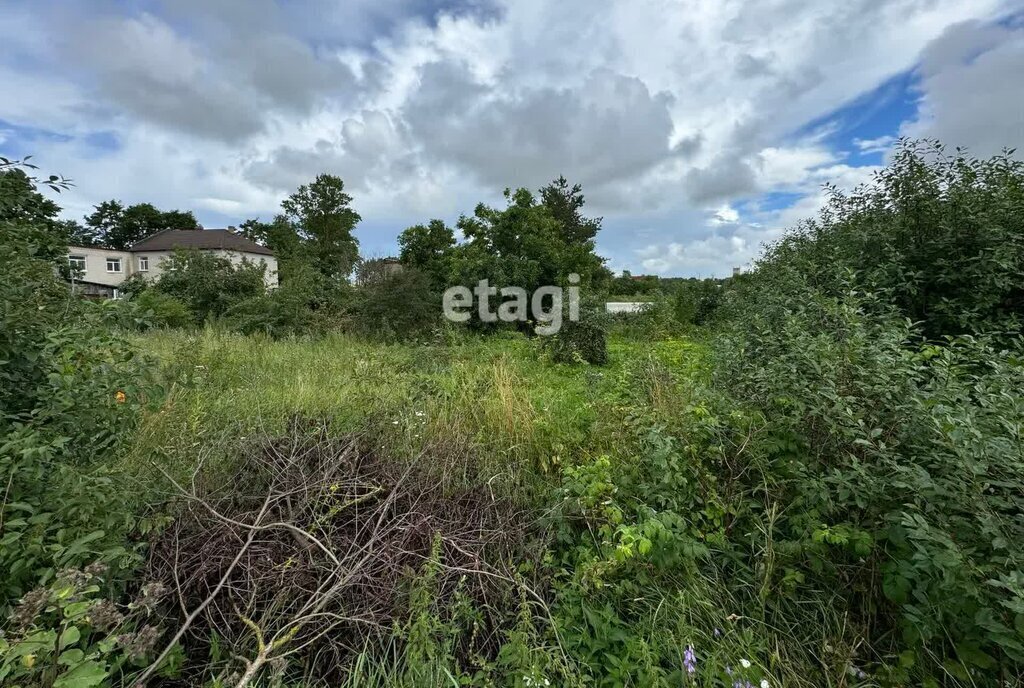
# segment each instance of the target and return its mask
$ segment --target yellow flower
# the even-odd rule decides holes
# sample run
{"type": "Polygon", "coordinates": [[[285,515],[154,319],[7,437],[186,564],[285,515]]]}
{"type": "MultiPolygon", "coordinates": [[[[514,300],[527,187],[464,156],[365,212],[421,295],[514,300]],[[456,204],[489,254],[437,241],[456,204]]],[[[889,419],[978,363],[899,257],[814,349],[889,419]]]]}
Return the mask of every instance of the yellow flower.
{"type": "Polygon", "coordinates": [[[22,664],[27,668],[32,668],[36,661],[35,655],[31,654],[27,654],[22,657],[22,664]]]}
{"type": "Polygon", "coordinates": [[[118,390],[114,396],[116,403],[125,403],[126,399],[126,395],[124,391],[118,390]]]}

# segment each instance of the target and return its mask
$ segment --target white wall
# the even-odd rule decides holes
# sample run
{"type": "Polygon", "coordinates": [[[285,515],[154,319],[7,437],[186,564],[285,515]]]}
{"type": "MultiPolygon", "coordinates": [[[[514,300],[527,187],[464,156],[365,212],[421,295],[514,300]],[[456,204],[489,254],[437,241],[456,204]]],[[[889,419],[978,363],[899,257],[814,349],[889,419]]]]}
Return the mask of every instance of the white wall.
{"type": "Polygon", "coordinates": [[[267,255],[244,252],[228,251],[219,250],[214,253],[220,257],[229,259],[234,264],[238,264],[245,260],[258,265],[262,264],[266,266],[265,275],[265,282],[268,288],[272,289],[278,287],[278,266],[276,257],[267,255]]]}
{"type": "Polygon", "coordinates": [[[652,304],[645,302],[607,302],[605,306],[607,313],[636,313],[641,312],[652,304]]]}
{"type": "Polygon", "coordinates": [[[83,256],[86,260],[86,270],[76,277],[81,280],[110,286],[118,286],[131,275],[134,267],[132,257],[129,252],[96,248],[78,247],[69,247],[68,256],[83,256]],[[107,257],[121,259],[121,272],[117,273],[108,272],[106,268],[107,257]]]}
{"type": "MultiPolygon", "coordinates": [[[[148,251],[132,252],[84,247],[69,247],[68,256],[83,256],[86,260],[86,271],[77,278],[86,281],[116,287],[133,274],[141,274],[146,280],[153,280],[159,277],[163,269],[162,264],[174,253],[169,251],[148,251]],[[106,261],[108,257],[121,259],[121,273],[109,273],[106,269],[106,261]],[[148,270],[144,271],[139,270],[139,257],[148,257],[148,270]]],[[[253,263],[266,265],[265,281],[269,289],[278,287],[277,262],[276,257],[253,253],[217,250],[212,252],[218,256],[225,258],[238,265],[244,259],[253,263]]]]}

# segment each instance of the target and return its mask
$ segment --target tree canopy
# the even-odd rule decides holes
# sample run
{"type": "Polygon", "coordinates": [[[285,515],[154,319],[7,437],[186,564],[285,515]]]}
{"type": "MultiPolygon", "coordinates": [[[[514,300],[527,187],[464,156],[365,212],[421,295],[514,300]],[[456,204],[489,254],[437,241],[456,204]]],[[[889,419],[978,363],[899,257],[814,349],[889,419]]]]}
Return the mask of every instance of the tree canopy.
{"type": "Polygon", "coordinates": [[[351,273],[359,258],[357,238],[352,234],[361,217],[351,206],[352,197],[344,191],[344,181],[332,174],[319,174],[311,184],[303,185],[281,203],[283,213],[276,215],[271,222],[263,222],[257,219],[246,220],[239,228],[242,235],[272,250],[278,258],[282,280],[287,281],[292,271],[304,272],[297,265],[310,265],[331,281],[344,281],[351,273]]]}
{"type": "Polygon", "coordinates": [[[99,246],[119,250],[125,250],[135,243],[156,232],[168,229],[197,230],[201,228],[192,212],[176,210],[162,211],[149,203],[141,203],[125,207],[119,200],[109,200],[94,206],[94,212],[84,218],[85,223],[84,227],[75,223],[72,227],[72,243],[85,246],[99,246]]]}
{"type": "Polygon", "coordinates": [[[281,203],[285,219],[291,224],[302,243],[302,252],[322,274],[329,278],[344,279],[350,274],[358,259],[358,241],[352,233],[362,217],[351,207],[352,197],[344,191],[344,183],[341,178],[328,174],[319,174],[311,184],[301,186],[281,203]]]}
{"type": "Polygon", "coordinates": [[[482,203],[477,205],[472,215],[459,217],[457,226],[465,241],[457,244],[454,231],[439,220],[407,228],[399,238],[402,264],[420,269],[441,289],[455,285],[470,285],[484,278],[498,286],[516,286],[531,291],[540,286],[565,284],[570,274],[579,274],[583,285],[602,283],[611,275],[603,264],[605,260],[596,254],[594,241],[602,220],[583,216],[582,211],[585,201],[580,185],[570,185],[562,176],[536,194],[527,189],[505,190],[505,208],[495,208],[482,203]]]}

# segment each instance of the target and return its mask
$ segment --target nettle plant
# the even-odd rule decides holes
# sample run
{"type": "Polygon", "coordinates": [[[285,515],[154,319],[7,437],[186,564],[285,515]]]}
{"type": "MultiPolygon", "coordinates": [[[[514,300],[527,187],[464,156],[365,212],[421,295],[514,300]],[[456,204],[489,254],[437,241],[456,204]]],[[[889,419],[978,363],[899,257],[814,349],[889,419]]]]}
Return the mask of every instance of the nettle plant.
{"type": "MultiPolygon", "coordinates": [[[[117,604],[104,595],[109,570],[105,564],[96,562],[82,569],[67,569],[60,572],[50,584],[38,587],[26,594],[14,609],[9,619],[10,633],[0,637],[0,681],[5,685],[42,686],[46,688],[87,688],[105,683],[118,674],[130,673],[146,665],[163,631],[149,620],[167,589],[157,582],[144,585],[136,599],[126,604],[117,604]]],[[[173,674],[180,665],[182,656],[180,652],[169,654],[162,669],[165,674],[173,674]]]]}
{"type": "Polygon", "coordinates": [[[88,303],[74,295],[58,275],[66,269],[67,231],[55,218],[59,208],[36,191],[36,181],[15,165],[0,158],[0,273],[5,277],[0,282],[0,475],[4,484],[0,508],[0,615],[5,614],[10,600],[17,600],[40,582],[51,580],[57,570],[84,565],[99,557],[124,569],[138,558],[124,536],[139,523],[110,472],[99,467],[130,437],[144,407],[159,401],[163,393],[155,379],[155,366],[115,331],[117,309],[111,304],[88,303]]]}

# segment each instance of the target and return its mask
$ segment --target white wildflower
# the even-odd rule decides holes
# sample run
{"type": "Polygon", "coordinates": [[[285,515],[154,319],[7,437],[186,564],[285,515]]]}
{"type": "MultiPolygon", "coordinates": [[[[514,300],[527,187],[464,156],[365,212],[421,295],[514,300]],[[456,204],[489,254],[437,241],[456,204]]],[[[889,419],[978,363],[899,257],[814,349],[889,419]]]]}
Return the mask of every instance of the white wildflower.
{"type": "Polygon", "coordinates": [[[739,663],[743,666],[742,667],[746,669],[751,667],[751,663],[748,659],[741,658],[739,663]]]}

